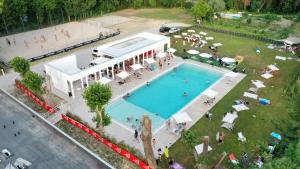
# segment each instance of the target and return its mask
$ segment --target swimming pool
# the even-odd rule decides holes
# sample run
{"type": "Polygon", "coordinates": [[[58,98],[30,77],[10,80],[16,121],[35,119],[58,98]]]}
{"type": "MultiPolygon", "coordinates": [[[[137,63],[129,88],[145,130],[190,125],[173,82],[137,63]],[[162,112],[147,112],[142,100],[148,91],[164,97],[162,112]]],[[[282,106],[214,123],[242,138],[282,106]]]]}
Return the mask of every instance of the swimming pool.
{"type": "Polygon", "coordinates": [[[152,129],[154,130],[161,126],[164,122],[186,105],[215,82],[222,77],[223,73],[200,67],[192,64],[185,63],[178,66],[178,67],[151,81],[149,85],[145,85],[130,93],[130,96],[125,98],[119,98],[106,106],[106,112],[116,121],[130,128],[136,128],[140,123],[135,119],[140,119],[145,113],[152,119],[152,129]]]}

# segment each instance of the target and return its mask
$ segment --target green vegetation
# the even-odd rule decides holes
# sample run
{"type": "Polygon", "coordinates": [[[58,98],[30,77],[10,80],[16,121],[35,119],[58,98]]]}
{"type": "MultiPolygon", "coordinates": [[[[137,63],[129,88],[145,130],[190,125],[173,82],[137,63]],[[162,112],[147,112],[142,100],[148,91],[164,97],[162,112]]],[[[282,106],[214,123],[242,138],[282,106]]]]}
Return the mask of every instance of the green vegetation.
{"type": "MultiPolygon", "coordinates": [[[[252,160],[258,152],[260,145],[266,146],[270,132],[275,131],[280,133],[285,137],[284,132],[279,131],[278,123],[282,129],[290,125],[281,121],[289,121],[291,118],[289,114],[292,104],[289,98],[291,97],[284,92],[288,84],[295,83],[291,81],[296,76],[291,76],[300,72],[300,63],[295,61],[278,61],[273,58],[277,55],[290,56],[288,53],[268,49],[267,44],[259,41],[232,36],[225,34],[217,33],[204,30],[195,29],[197,32],[204,31],[215,38],[214,42],[219,42],[224,45],[218,49],[217,55],[221,56],[234,57],[238,55],[243,56],[245,60],[237,67],[240,69],[246,68],[247,76],[219,102],[211,109],[213,115],[211,121],[205,118],[201,119],[190,129],[196,136],[197,143],[202,143],[201,138],[206,135],[210,137],[210,145],[214,149],[209,154],[208,161],[203,163],[214,164],[218,159],[222,152],[234,153],[238,159],[245,150],[252,160]],[[235,129],[231,132],[225,130],[220,127],[222,118],[224,113],[232,110],[232,105],[235,99],[240,99],[245,91],[251,86],[251,80],[261,79],[260,73],[266,66],[276,62],[280,70],[276,73],[274,78],[268,80],[264,80],[267,87],[259,90],[258,95],[271,100],[271,105],[263,106],[254,100],[246,99],[250,104],[250,110],[239,113],[239,117],[235,123],[235,129]],[[215,140],[215,136],[218,131],[225,131],[225,137],[224,143],[218,144],[215,140]],[[237,133],[242,131],[247,139],[246,143],[242,143],[237,140],[237,133]],[[257,47],[261,49],[261,53],[257,55],[255,51],[257,47]]],[[[196,162],[192,153],[187,153],[188,145],[182,136],[171,148],[170,151],[170,156],[187,168],[193,168],[197,162],[202,162],[202,157],[196,162]]],[[[174,39],[172,46],[178,49],[176,55],[181,56],[185,55],[183,49],[190,50],[189,44],[182,46],[182,40],[174,39]]],[[[202,52],[212,53],[208,48],[211,42],[203,48],[198,49],[202,52]]],[[[232,169],[227,157],[222,164],[232,169]]],[[[162,164],[168,164],[165,160],[162,164]]]]}
{"type": "Polygon", "coordinates": [[[18,57],[14,57],[10,62],[11,67],[15,70],[13,71],[20,73],[20,75],[23,77],[24,76],[26,72],[30,71],[30,65],[29,61],[21,57],[17,56],[18,57]]]}
{"type": "Polygon", "coordinates": [[[195,18],[200,19],[204,19],[211,10],[211,7],[203,0],[197,0],[197,1],[191,9],[192,13],[195,17],[195,18]]]}
{"type": "Polygon", "coordinates": [[[136,16],[141,17],[152,19],[172,20],[187,22],[192,22],[192,18],[188,10],[183,9],[179,8],[170,8],[172,9],[164,8],[157,8],[153,9],[145,9],[136,11],[136,16]]]}
{"type": "Polygon", "coordinates": [[[38,74],[34,72],[30,71],[28,71],[28,73],[27,71],[21,81],[21,84],[30,91],[36,96],[40,97],[43,93],[42,85],[43,83],[43,78],[38,74]]]}

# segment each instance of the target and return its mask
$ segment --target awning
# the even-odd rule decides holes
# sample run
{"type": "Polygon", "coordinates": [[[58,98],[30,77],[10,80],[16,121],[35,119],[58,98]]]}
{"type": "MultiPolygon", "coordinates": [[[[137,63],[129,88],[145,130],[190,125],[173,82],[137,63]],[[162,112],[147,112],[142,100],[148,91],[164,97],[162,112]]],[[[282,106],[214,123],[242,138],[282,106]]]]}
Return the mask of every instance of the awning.
{"type": "Polygon", "coordinates": [[[243,104],[238,104],[240,105],[233,105],[232,107],[237,111],[249,110],[249,108],[243,104]]]}
{"type": "Polygon", "coordinates": [[[234,122],[237,117],[238,119],[238,117],[237,113],[227,113],[226,115],[222,120],[223,122],[228,123],[233,123],[234,122]]]}
{"type": "Polygon", "coordinates": [[[236,60],[232,58],[225,57],[220,59],[222,60],[222,61],[226,63],[232,63],[236,62],[236,60]]]}
{"type": "Polygon", "coordinates": [[[200,57],[205,58],[211,58],[213,56],[210,54],[206,53],[203,53],[199,54],[200,57]]]}
{"type": "Polygon", "coordinates": [[[265,73],[260,76],[266,79],[269,79],[273,77],[273,75],[269,73],[265,73]]]}
{"type": "Polygon", "coordinates": [[[177,113],[173,115],[174,120],[178,123],[182,123],[187,122],[193,121],[192,120],[188,114],[186,113],[188,112],[185,112],[181,113],[177,113]]]}
{"type": "Polygon", "coordinates": [[[279,69],[279,68],[272,64],[267,66],[269,67],[268,68],[272,71],[278,71],[279,69]]]}
{"type": "Polygon", "coordinates": [[[232,78],[234,78],[238,76],[239,74],[240,73],[230,72],[228,73],[226,73],[225,76],[232,78]]]}
{"type": "Polygon", "coordinates": [[[200,53],[199,51],[195,50],[188,50],[187,53],[194,55],[196,55],[200,53]]]}
{"type": "Polygon", "coordinates": [[[221,43],[214,43],[213,46],[215,47],[219,47],[224,45],[221,43]]]}
{"type": "Polygon", "coordinates": [[[203,95],[204,95],[210,98],[215,98],[215,96],[219,93],[215,91],[210,89],[205,90],[202,94],[203,95]]]}
{"type": "Polygon", "coordinates": [[[246,97],[251,98],[257,100],[258,96],[258,95],[247,92],[244,92],[243,96],[246,97]]]}
{"type": "Polygon", "coordinates": [[[123,71],[119,73],[116,75],[122,79],[125,79],[131,75],[132,74],[130,74],[127,72],[125,71],[123,71]]]}
{"type": "Polygon", "coordinates": [[[173,48],[169,48],[168,50],[167,48],[167,52],[173,53],[176,52],[176,49],[173,48]]]}
{"type": "Polygon", "coordinates": [[[146,61],[148,64],[152,64],[157,62],[152,58],[147,58],[149,59],[145,59],[145,63],[146,61]]]}
{"type": "Polygon", "coordinates": [[[205,32],[201,32],[198,34],[206,36],[208,34],[205,32]]]}
{"type": "Polygon", "coordinates": [[[133,64],[135,65],[131,65],[131,67],[134,71],[144,68],[142,65],[138,64],[133,64]]]}
{"type": "Polygon", "coordinates": [[[102,77],[97,81],[102,84],[107,84],[112,81],[111,79],[104,77],[102,77]]]}
{"type": "Polygon", "coordinates": [[[161,58],[162,58],[166,57],[166,53],[162,52],[160,52],[156,54],[156,57],[161,58]]]}

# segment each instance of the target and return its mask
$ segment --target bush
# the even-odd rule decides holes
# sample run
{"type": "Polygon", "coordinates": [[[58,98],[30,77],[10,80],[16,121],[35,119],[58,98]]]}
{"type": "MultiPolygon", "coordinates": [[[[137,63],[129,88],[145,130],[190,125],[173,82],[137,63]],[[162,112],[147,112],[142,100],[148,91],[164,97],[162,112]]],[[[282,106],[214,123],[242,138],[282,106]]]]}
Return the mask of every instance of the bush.
{"type": "Polygon", "coordinates": [[[21,57],[17,56],[18,57],[14,57],[10,62],[11,67],[13,67],[14,71],[20,73],[21,76],[24,76],[26,73],[27,72],[30,70],[30,65],[29,61],[21,57]]]}
{"type": "Polygon", "coordinates": [[[280,20],[280,17],[279,17],[275,14],[268,13],[263,16],[267,23],[269,20],[269,23],[273,21],[277,21],[280,20]]]}
{"type": "Polygon", "coordinates": [[[34,72],[30,71],[29,71],[27,72],[26,72],[22,80],[21,79],[21,84],[35,95],[37,96],[41,96],[43,93],[42,86],[43,82],[43,78],[38,74],[34,72]]]}
{"type": "Polygon", "coordinates": [[[191,2],[187,2],[184,4],[184,8],[189,9],[191,9],[193,7],[193,3],[191,2]]]}
{"type": "Polygon", "coordinates": [[[248,17],[250,18],[247,18],[246,22],[248,23],[246,24],[251,24],[252,22],[252,18],[248,17]]]}

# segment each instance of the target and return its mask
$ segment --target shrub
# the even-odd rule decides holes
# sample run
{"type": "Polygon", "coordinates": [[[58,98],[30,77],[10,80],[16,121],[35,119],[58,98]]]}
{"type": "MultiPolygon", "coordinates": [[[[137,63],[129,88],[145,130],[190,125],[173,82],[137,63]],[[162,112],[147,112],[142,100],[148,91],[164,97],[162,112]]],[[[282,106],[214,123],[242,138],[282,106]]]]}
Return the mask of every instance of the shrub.
{"type": "Polygon", "coordinates": [[[21,76],[24,76],[26,72],[28,72],[30,69],[30,65],[29,61],[21,57],[17,56],[18,57],[14,57],[10,62],[11,67],[13,67],[14,71],[20,73],[21,76]]]}
{"type": "Polygon", "coordinates": [[[248,17],[250,18],[247,18],[246,22],[248,23],[246,24],[251,24],[252,22],[252,18],[248,17]]]}
{"type": "Polygon", "coordinates": [[[263,16],[267,23],[268,20],[270,24],[271,21],[277,21],[281,19],[275,14],[268,13],[263,16]]]}

